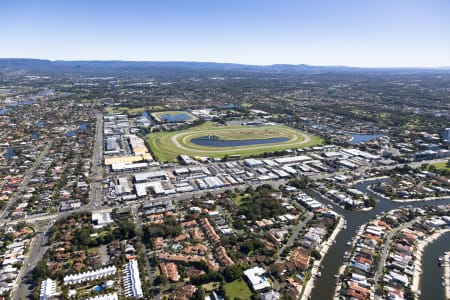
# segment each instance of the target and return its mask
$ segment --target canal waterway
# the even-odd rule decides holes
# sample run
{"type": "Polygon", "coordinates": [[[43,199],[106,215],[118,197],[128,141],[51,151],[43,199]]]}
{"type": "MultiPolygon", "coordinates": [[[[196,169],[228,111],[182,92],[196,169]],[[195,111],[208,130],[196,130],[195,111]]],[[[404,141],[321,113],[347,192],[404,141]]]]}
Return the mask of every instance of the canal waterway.
{"type": "MultiPolygon", "coordinates": [[[[353,240],[356,232],[360,226],[375,218],[378,214],[392,210],[402,206],[410,205],[413,207],[420,207],[426,205],[439,205],[450,204],[450,198],[443,200],[424,201],[407,203],[399,203],[384,199],[366,189],[375,182],[381,182],[378,180],[371,180],[355,185],[355,188],[371,196],[378,201],[376,207],[370,211],[365,212],[357,211],[343,210],[340,206],[333,204],[333,209],[338,213],[344,216],[347,222],[347,228],[342,230],[336,238],[336,243],[330,247],[328,254],[324,258],[322,262],[324,266],[321,277],[316,280],[315,286],[311,294],[311,299],[316,300],[322,300],[333,299],[337,280],[334,276],[338,271],[343,262],[342,258],[346,251],[350,251],[350,246],[345,245],[347,242],[353,240]]],[[[330,204],[331,202],[323,199],[320,194],[310,190],[309,193],[312,197],[325,204],[330,204]]],[[[440,275],[438,274],[429,274],[430,277],[440,282],[440,275]]],[[[385,181],[385,179],[380,181],[385,181]]]]}
{"type": "Polygon", "coordinates": [[[194,144],[202,146],[215,147],[231,147],[244,146],[253,145],[268,144],[284,142],[290,140],[286,137],[271,138],[263,139],[258,139],[236,140],[222,140],[218,138],[211,136],[202,136],[202,137],[191,139],[193,140],[189,140],[194,144]]]}
{"type": "Polygon", "coordinates": [[[0,115],[4,115],[12,108],[16,107],[20,105],[27,105],[35,103],[35,100],[27,100],[29,101],[17,102],[9,103],[8,105],[0,110],[0,115]]]}
{"type": "Polygon", "coordinates": [[[381,134],[362,134],[350,133],[351,139],[349,142],[350,144],[354,144],[371,141],[372,140],[382,136],[381,134]]]}
{"type": "Polygon", "coordinates": [[[13,148],[7,148],[4,154],[4,158],[7,159],[11,159],[15,156],[16,156],[15,152],[13,148]]]}
{"type": "Polygon", "coordinates": [[[443,286],[442,288],[440,277],[444,275],[443,272],[443,268],[438,265],[438,257],[444,255],[444,252],[450,250],[450,233],[445,234],[435,241],[429,244],[425,249],[422,262],[422,276],[420,285],[421,293],[420,300],[434,300],[445,299],[445,292],[443,286]]]}

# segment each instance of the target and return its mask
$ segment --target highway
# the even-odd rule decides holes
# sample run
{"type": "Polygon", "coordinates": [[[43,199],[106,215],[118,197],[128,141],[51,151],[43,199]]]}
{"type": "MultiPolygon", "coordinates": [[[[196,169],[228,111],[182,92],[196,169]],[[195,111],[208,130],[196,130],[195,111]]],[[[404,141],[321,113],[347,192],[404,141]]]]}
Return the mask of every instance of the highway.
{"type": "Polygon", "coordinates": [[[92,183],[90,189],[91,200],[87,206],[88,208],[97,207],[101,204],[102,198],[102,181],[97,179],[102,178],[103,166],[102,158],[103,148],[103,115],[98,112],[97,117],[96,130],[94,142],[94,146],[92,160],[92,183]]]}

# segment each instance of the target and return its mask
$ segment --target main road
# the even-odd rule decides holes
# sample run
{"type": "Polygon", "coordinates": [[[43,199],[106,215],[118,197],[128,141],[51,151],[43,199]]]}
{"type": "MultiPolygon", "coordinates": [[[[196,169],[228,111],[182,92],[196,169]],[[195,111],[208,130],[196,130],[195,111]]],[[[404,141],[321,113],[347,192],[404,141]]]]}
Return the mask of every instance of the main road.
{"type": "Polygon", "coordinates": [[[48,230],[54,222],[46,222],[38,225],[38,231],[36,235],[32,240],[30,247],[31,251],[29,256],[23,262],[24,266],[21,270],[15,282],[14,288],[12,294],[14,300],[26,299],[30,299],[32,297],[29,297],[32,292],[32,271],[43,257],[48,248],[48,240],[49,234],[48,230]]]}
{"type": "Polygon", "coordinates": [[[102,201],[101,192],[102,191],[101,186],[102,182],[101,181],[103,170],[102,162],[103,144],[103,115],[100,113],[97,114],[96,130],[94,142],[94,146],[92,160],[92,168],[93,178],[90,190],[91,199],[87,207],[91,208],[99,206],[101,199],[102,201]]]}

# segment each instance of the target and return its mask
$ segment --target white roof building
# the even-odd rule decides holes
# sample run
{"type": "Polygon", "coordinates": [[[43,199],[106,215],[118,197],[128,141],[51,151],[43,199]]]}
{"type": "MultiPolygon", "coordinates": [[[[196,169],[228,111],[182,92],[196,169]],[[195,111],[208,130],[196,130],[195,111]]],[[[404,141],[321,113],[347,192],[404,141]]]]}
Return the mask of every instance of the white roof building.
{"type": "Polygon", "coordinates": [[[94,296],[96,297],[89,298],[86,300],[117,300],[119,299],[117,293],[109,293],[111,294],[100,295],[94,296]]]}
{"type": "Polygon", "coordinates": [[[142,298],[143,294],[139,272],[138,264],[137,260],[130,260],[129,263],[124,266],[123,271],[123,282],[125,290],[125,296],[130,297],[137,299],[142,298]]]}
{"type": "Polygon", "coordinates": [[[63,280],[64,284],[64,285],[81,283],[86,281],[90,281],[113,275],[116,273],[116,267],[114,266],[110,266],[103,268],[99,269],[81,273],[69,275],[65,276],[63,280]]]}
{"type": "Polygon", "coordinates": [[[254,267],[244,271],[244,274],[248,280],[251,286],[254,291],[258,291],[266,288],[270,288],[271,287],[270,283],[267,278],[263,276],[266,272],[266,270],[260,267],[254,267]]]}
{"type": "Polygon", "coordinates": [[[114,222],[112,218],[110,213],[99,213],[93,212],[92,215],[92,221],[95,225],[96,223],[98,227],[102,227],[113,222],[114,222]]]}
{"type": "Polygon", "coordinates": [[[47,280],[42,281],[41,285],[40,294],[40,300],[46,300],[51,298],[57,295],[56,290],[56,282],[52,280],[49,278],[45,279],[47,280]]]}
{"type": "Polygon", "coordinates": [[[274,159],[275,162],[279,164],[296,163],[307,161],[311,160],[311,157],[304,155],[300,155],[298,156],[283,157],[274,159]]]}
{"type": "Polygon", "coordinates": [[[160,181],[154,181],[152,182],[136,183],[135,185],[136,193],[138,197],[143,197],[147,195],[147,189],[150,188],[152,189],[155,194],[159,195],[164,194],[165,191],[160,181]]]}
{"type": "Polygon", "coordinates": [[[249,158],[248,159],[244,159],[244,164],[248,166],[249,167],[258,167],[263,165],[264,164],[261,160],[257,159],[249,158]]]}

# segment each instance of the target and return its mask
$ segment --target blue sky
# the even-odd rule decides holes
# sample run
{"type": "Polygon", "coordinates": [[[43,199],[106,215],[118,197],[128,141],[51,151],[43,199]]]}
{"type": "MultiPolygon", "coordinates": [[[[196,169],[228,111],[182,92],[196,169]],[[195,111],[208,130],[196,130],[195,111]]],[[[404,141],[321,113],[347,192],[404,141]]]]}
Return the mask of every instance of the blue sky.
{"type": "Polygon", "coordinates": [[[14,57],[75,60],[126,60],[227,62],[264,65],[279,64],[340,65],[377,67],[408,66],[429,67],[450,66],[450,0],[236,0],[129,0],[125,1],[103,0],[0,0],[0,57],[14,57]]]}

